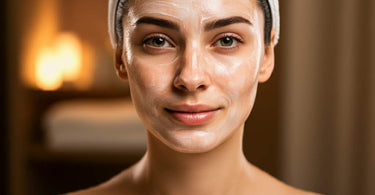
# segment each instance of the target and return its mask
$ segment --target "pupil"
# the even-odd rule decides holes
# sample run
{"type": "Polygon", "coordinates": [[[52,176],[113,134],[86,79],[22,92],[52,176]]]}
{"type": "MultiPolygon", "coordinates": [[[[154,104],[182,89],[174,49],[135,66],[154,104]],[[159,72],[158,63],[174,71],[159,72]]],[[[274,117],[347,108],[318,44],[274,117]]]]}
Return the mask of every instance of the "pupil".
{"type": "Polygon", "coordinates": [[[164,39],[162,38],[155,38],[154,40],[154,44],[159,46],[163,44],[164,43],[164,39]]]}
{"type": "Polygon", "coordinates": [[[222,39],[223,46],[224,45],[231,45],[233,41],[230,37],[226,37],[222,39]]]}

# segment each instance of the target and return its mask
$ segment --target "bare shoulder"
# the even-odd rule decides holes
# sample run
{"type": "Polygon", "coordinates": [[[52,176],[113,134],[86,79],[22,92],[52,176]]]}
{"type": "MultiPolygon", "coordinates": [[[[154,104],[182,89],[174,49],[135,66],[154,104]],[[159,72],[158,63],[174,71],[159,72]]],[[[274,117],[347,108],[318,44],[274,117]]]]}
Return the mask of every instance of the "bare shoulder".
{"type": "Polygon", "coordinates": [[[135,195],[140,193],[137,190],[136,185],[134,185],[134,183],[131,178],[131,170],[129,169],[120,173],[109,180],[99,185],[91,187],[91,188],[80,190],[78,191],[65,194],[66,195],[87,195],[104,194],[108,194],[115,195],[120,194],[135,195]]]}
{"type": "Polygon", "coordinates": [[[323,195],[318,193],[317,193],[296,188],[286,184],[280,181],[277,182],[279,182],[281,187],[285,189],[282,194],[289,195],[323,195]]]}
{"type": "Polygon", "coordinates": [[[291,195],[323,195],[318,193],[317,193],[303,190],[291,187],[290,186],[291,190],[287,193],[284,194],[291,195]]]}
{"type": "Polygon", "coordinates": [[[258,168],[256,168],[257,185],[259,186],[258,190],[260,195],[261,194],[266,194],[293,195],[320,195],[322,194],[307,191],[300,189],[296,188],[286,184],[258,168]]]}
{"type": "Polygon", "coordinates": [[[108,193],[104,190],[97,189],[99,188],[97,187],[93,187],[89,189],[80,190],[78,191],[65,194],[62,195],[88,195],[97,194],[101,194],[108,193]]]}

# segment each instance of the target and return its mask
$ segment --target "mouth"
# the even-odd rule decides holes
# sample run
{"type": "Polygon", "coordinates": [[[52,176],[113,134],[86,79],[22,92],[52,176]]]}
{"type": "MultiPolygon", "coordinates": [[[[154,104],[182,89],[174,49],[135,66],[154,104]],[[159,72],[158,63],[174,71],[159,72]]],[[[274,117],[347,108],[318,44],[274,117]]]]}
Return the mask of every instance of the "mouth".
{"type": "Polygon", "coordinates": [[[219,107],[212,107],[204,105],[183,105],[181,106],[176,106],[172,108],[165,108],[166,111],[177,121],[186,125],[202,125],[210,121],[221,108],[219,107]]]}

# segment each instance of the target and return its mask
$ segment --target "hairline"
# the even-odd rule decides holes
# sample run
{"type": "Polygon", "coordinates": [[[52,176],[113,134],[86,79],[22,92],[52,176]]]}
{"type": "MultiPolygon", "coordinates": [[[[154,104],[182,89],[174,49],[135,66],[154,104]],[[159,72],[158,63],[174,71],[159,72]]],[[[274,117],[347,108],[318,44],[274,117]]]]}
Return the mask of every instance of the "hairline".
{"type": "MultiPolygon", "coordinates": [[[[132,2],[136,1],[134,0],[119,0],[115,10],[115,24],[114,24],[116,40],[116,44],[118,48],[123,46],[123,39],[124,41],[123,32],[124,28],[123,27],[123,19],[129,8],[132,2]]],[[[271,42],[271,32],[273,24],[271,7],[269,1],[270,0],[256,0],[257,4],[262,11],[262,13],[264,16],[264,29],[263,27],[264,35],[264,44],[268,46],[271,42]]]]}

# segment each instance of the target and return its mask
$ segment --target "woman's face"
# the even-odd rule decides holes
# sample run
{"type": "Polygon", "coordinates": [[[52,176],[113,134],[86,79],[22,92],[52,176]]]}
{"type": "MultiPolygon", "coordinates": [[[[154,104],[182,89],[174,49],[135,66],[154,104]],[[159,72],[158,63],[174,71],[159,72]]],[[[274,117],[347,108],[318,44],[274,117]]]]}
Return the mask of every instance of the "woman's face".
{"type": "Polygon", "coordinates": [[[264,48],[263,39],[263,32],[264,22],[262,12],[254,0],[144,0],[130,3],[129,13],[124,19],[124,44],[120,59],[117,63],[125,63],[126,73],[120,74],[123,78],[128,80],[134,104],[149,133],[156,137],[165,144],[176,151],[190,153],[207,152],[229,139],[232,134],[241,130],[252,108],[256,94],[258,82],[266,81],[272,72],[273,64],[273,46],[264,48]]]}

